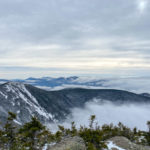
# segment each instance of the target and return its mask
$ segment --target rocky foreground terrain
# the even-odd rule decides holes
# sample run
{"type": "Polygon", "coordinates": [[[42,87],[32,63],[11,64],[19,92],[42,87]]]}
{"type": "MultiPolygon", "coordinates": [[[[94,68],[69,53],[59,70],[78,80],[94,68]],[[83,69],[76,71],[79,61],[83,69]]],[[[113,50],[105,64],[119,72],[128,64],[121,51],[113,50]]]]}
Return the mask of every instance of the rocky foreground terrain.
{"type": "MultiPolygon", "coordinates": [[[[58,125],[58,129],[56,132],[52,132],[47,129],[45,125],[44,127],[36,117],[32,117],[31,121],[26,123],[18,128],[14,122],[15,118],[16,120],[17,115],[9,111],[6,123],[0,131],[0,150],[57,150],[150,150],[150,132],[142,131],[136,129],[138,128],[131,129],[124,125],[120,122],[117,126],[112,124],[108,125],[106,124],[99,126],[95,121],[96,116],[92,115],[89,120],[89,127],[84,126],[80,126],[80,128],[76,128],[75,122],[71,122],[71,128],[65,128],[64,126],[58,125]]],[[[147,125],[150,130],[150,122],[148,120],[147,125]]]]}
{"type": "MultiPolygon", "coordinates": [[[[104,149],[105,150],[150,150],[150,147],[142,146],[143,145],[138,145],[132,142],[126,138],[122,136],[116,136],[106,141],[106,144],[108,148],[104,149]]],[[[48,145],[42,150],[87,150],[83,140],[79,137],[77,136],[75,137],[68,137],[63,139],[58,143],[53,143],[52,145],[48,145]]]]}
{"type": "Polygon", "coordinates": [[[109,150],[150,150],[150,147],[146,147],[144,146],[138,145],[132,142],[126,138],[121,136],[118,136],[114,137],[110,139],[107,141],[107,145],[109,150]]]}
{"type": "Polygon", "coordinates": [[[84,143],[83,139],[77,136],[73,137],[67,137],[61,140],[58,144],[54,144],[53,146],[49,146],[45,149],[50,150],[86,150],[86,147],[84,143]]]}

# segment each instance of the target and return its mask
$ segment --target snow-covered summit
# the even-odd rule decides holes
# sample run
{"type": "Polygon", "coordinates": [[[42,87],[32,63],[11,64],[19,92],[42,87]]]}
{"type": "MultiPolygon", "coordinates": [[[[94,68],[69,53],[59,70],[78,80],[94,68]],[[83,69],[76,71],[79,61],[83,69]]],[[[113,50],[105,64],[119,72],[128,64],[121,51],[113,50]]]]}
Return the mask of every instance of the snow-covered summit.
{"type": "Polygon", "coordinates": [[[8,82],[0,86],[0,96],[1,106],[4,106],[3,109],[0,107],[0,112],[2,109],[5,113],[6,114],[10,111],[15,112],[18,116],[17,121],[19,122],[23,122],[23,123],[29,120],[30,120],[31,116],[37,115],[39,118],[43,118],[46,122],[46,120],[48,121],[52,120],[52,115],[49,113],[42,107],[40,105],[36,98],[32,95],[28,89],[25,84],[18,82],[8,82]],[[22,116],[23,114],[23,118],[22,116]]]}

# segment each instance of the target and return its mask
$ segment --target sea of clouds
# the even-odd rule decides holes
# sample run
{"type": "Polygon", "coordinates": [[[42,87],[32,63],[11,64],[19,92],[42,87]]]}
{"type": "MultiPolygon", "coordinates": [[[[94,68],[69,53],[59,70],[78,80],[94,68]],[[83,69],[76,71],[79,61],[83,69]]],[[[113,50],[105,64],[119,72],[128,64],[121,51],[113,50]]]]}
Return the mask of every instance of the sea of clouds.
{"type": "MultiPolygon", "coordinates": [[[[102,104],[95,102],[87,102],[84,108],[76,108],[72,109],[72,112],[70,116],[63,122],[59,123],[59,124],[63,125],[68,128],[69,128],[72,121],[75,121],[77,127],[78,127],[79,129],[80,125],[87,126],[89,125],[89,119],[91,115],[96,115],[96,118],[95,123],[98,123],[100,126],[104,124],[108,124],[112,123],[115,125],[116,125],[120,122],[121,122],[125,125],[131,128],[137,127],[138,129],[147,131],[148,129],[146,124],[149,119],[150,121],[150,105],[144,104],[130,104],[116,105],[110,102],[107,102],[102,104]]],[[[50,127],[54,130],[57,128],[54,129],[54,125],[50,127]]]]}
{"type": "Polygon", "coordinates": [[[97,89],[116,89],[128,91],[136,93],[150,93],[150,77],[129,77],[119,78],[121,77],[115,78],[108,78],[90,77],[80,77],[73,81],[76,83],[78,83],[78,85],[72,84],[63,84],[60,86],[51,87],[45,86],[38,86],[36,87],[41,88],[49,91],[56,90],[60,90],[66,88],[76,88],[80,87],[80,88],[97,89]],[[88,82],[94,82],[98,85],[92,86],[87,86],[86,83],[88,82]]]}

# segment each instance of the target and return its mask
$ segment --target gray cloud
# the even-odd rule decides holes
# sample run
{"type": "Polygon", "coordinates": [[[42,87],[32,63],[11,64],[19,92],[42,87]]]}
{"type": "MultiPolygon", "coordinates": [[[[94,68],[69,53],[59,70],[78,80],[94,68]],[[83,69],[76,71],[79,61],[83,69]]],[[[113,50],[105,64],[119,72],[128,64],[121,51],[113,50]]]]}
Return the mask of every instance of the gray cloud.
{"type": "Polygon", "coordinates": [[[149,8],[149,2],[146,0],[117,0],[113,1],[105,0],[76,0],[72,1],[68,0],[43,0],[45,1],[37,0],[30,1],[28,0],[14,0],[13,2],[10,0],[0,0],[0,66],[18,67],[55,68],[60,68],[73,70],[76,72],[80,73],[80,70],[85,69],[93,68],[98,74],[103,72],[97,72],[97,70],[109,69],[113,70],[114,68],[119,70],[123,68],[145,68],[149,69],[150,65],[149,59],[150,53],[150,35],[149,26],[150,24],[149,19],[150,15],[149,8]]]}
{"type": "Polygon", "coordinates": [[[86,104],[84,108],[80,109],[81,108],[74,108],[72,111],[72,115],[66,119],[64,123],[61,123],[66,127],[70,127],[71,122],[74,121],[76,122],[76,125],[79,129],[80,125],[87,126],[89,125],[89,119],[91,115],[96,115],[96,119],[95,123],[98,123],[100,126],[104,124],[109,124],[114,123],[112,124],[116,125],[120,122],[131,128],[137,127],[138,129],[147,131],[148,129],[146,124],[149,119],[149,114],[150,116],[149,109],[150,105],[141,104],[143,105],[139,105],[133,104],[135,105],[130,104],[126,105],[126,104],[119,106],[113,104],[109,102],[107,102],[103,104],[99,104],[92,102],[90,102],[86,104]]]}

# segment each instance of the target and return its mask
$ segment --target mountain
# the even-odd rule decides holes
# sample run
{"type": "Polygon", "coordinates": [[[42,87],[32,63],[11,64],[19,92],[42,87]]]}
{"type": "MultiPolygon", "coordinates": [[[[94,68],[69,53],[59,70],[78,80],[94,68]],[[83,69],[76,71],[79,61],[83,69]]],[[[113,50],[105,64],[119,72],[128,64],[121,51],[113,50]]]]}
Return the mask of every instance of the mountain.
{"type": "Polygon", "coordinates": [[[37,87],[43,89],[50,91],[54,90],[58,90],[66,88],[75,88],[79,87],[91,89],[118,89],[140,94],[141,93],[149,93],[150,89],[150,77],[126,77],[110,78],[92,77],[84,77],[76,76],[73,76],[69,77],[58,77],[52,78],[54,77],[48,77],[36,78],[32,77],[25,79],[14,79],[12,80],[0,79],[0,84],[1,84],[12,81],[13,82],[20,82],[25,84],[29,84],[37,87]]]}
{"type": "Polygon", "coordinates": [[[0,85],[0,104],[1,102],[0,108],[1,116],[0,116],[3,121],[5,120],[9,111],[16,113],[18,117],[16,121],[16,123],[21,124],[30,120],[31,116],[31,115],[35,115],[41,119],[43,121],[48,121],[46,120],[52,121],[52,117],[50,113],[47,112],[44,108],[40,106],[38,102],[35,98],[35,97],[31,95],[31,94],[27,89],[25,85],[20,83],[14,82],[10,82],[0,85]]]}
{"type": "Polygon", "coordinates": [[[7,112],[10,111],[16,113],[17,115],[16,123],[21,124],[26,122],[30,120],[31,116],[35,115],[36,116],[44,123],[53,122],[59,121],[65,119],[68,114],[70,114],[72,109],[76,107],[78,107],[83,108],[85,104],[86,103],[90,101],[95,101],[98,103],[102,103],[106,101],[109,101],[114,103],[117,105],[119,105],[131,103],[150,103],[150,97],[144,96],[145,95],[140,95],[125,91],[120,90],[106,89],[92,89],[74,88],[66,89],[55,91],[48,91],[41,89],[38,88],[31,85],[25,84],[18,82],[6,82],[8,83],[1,84],[0,87],[0,110],[1,116],[0,120],[3,122],[6,120],[7,116],[7,112]]]}
{"type": "Polygon", "coordinates": [[[150,94],[148,93],[142,93],[141,95],[146,97],[150,97],[150,94]]]}
{"type": "Polygon", "coordinates": [[[0,79],[0,83],[4,83],[10,81],[21,82],[26,84],[30,84],[34,86],[40,87],[41,88],[50,89],[50,88],[52,89],[56,87],[60,87],[63,88],[63,86],[91,86],[95,86],[97,87],[103,85],[100,83],[104,80],[98,79],[89,79],[83,78],[83,79],[79,77],[75,76],[70,76],[72,77],[61,77],[55,78],[49,77],[35,78],[31,77],[24,80],[18,79],[10,80],[0,79]]]}

